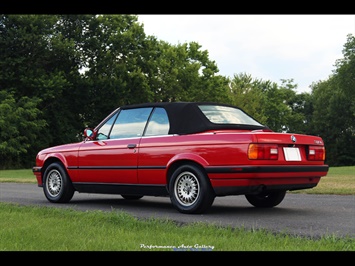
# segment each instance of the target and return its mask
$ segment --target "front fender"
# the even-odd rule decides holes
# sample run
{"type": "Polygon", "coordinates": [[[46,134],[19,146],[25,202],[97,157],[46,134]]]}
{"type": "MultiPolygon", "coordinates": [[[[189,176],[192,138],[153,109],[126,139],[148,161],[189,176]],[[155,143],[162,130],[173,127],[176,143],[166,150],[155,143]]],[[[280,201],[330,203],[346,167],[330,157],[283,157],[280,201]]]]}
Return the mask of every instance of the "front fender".
{"type": "Polygon", "coordinates": [[[43,159],[44,165],[45,166],[49,165],[46,163],[49,161],[59,160],[64,166],[67,170],[68,164],[66,157],[63,154],[59,153],[49,153],[48,155],[47,153],[43,159]]]}
{"type": "Polygon", "coordinates": [[[36,177],[38,185],[38,186],[42,186],[43,184],[43,176],[46,169],[52,162],[59,161],[63,164],[66,169],[67,169],[68,165],[67,159],[62,154],[58,153],[49,153],[47,154],[39,154],[36,158],[36,165],[37,166],[33,167],[33,172],[36,177]]]}

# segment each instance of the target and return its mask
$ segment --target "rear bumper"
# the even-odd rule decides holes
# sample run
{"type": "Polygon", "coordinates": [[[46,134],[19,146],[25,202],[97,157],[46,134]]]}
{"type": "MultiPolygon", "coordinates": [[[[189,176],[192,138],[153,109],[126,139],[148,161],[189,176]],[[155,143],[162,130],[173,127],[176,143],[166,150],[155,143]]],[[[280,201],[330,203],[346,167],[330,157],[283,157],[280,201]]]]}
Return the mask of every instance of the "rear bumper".
{"type": "Polygon", "coordinates": [[[217,196],[230,195],[237,195],[259,193],[262,191],[273,190],[296,190],[313,188],[318,184],[322,176],[326,176],[329,168],[327,165],[315,165],[311,166],[307,165],[308,166],[244,166],[222,167],[206,167],[206,172],[207,172],[213,188],[217,196]]]}
{"type": "Polygon", "coordinates": [[[205,167],[207,174],[213,174],[217,173],[222,174],[246,174],[250,173],[257,174],[262,174],[260,175],[271,173],[275,174],[284,173],[284,174],[303,173],[306,175],[312,173],[313,177],[316,173],[320,176],[325,176],[329,169],[329,165],[299,165],[295,166],[291,165],[283,166],[266,165],[260,166],[252,166],[248,165],[246,166],[220,166],[222,167],[216,166],[209,166],[205,167]]]}
{"type": "Polygon", "coordinates": [[[309,189],[317,186],[320,180],[320,177],[315,177],[313,178],[305,178],[271,179],[241,179],[225,180],[221,179],[217,180],[211,180],[212,185],[216,195],[218,196],[231,195],[256,194],[264,191],[281,190],[291,191],[294,190],[309,189]]]}

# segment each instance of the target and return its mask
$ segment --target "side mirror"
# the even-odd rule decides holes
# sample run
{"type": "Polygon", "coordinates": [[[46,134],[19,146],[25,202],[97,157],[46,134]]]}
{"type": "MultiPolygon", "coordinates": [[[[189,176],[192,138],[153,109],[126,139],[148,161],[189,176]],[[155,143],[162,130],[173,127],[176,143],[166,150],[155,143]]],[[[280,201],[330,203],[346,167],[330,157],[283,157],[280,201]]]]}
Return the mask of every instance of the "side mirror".
{"type": "Polygon", "coordinates": [[[86,128],[84,131],[84,137],[87,139],[92,140],[94,139],[96,134],[94,130],[90,128],[86,128]]]}

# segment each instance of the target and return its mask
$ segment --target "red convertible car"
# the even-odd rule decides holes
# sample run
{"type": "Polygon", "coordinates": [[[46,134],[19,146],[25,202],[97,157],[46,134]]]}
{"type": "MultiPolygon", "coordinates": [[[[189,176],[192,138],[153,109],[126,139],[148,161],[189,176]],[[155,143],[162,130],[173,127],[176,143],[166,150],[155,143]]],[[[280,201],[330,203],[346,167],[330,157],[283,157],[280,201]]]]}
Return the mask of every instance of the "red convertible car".
{"type": "Polygon", "coordinates": [[[232,195],[244,195],[250,204],[256,207],[271,208],[281,203],[288,191],[314,188],[319,183],[320,178],[327,175],[328,167],[325,163],[325,147],[322,139],[317,136],[274,132],[266,126],[261,124],[237,107],[225,104],[197,102],[163,102],[122,106],[115,110],[93,129],[87,128],[84,132],[85,139],[81,142],[57,146],[45,149],[39,152],[36,158],[36,166],[32,168],[39,187],[43,187],[44,195],[50,202],[57,203],[69,202],[76,191],[82,193],[120,194],[126,200],[137,200],[145,196],[169,196],[172,204],[178,212],[190,214],[205,212],[211,207],[216,197],[232,195]]]}

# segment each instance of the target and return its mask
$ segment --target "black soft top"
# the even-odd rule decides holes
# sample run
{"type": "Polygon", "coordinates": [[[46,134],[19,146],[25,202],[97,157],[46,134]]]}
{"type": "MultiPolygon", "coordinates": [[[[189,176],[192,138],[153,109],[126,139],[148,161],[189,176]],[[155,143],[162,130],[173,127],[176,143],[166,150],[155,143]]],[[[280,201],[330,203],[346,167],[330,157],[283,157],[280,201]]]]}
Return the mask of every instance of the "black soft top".
{"type": "Polygon", "coordinates": [[[158,102],[156,103],[146,103],[130,105],[121,106],[120,109],[128,109],[146,107],[161,107],[165,109],[167,113],[170,123],[170,127],[169,134],[189,134],[207,131],[210,130],[237,129],[245,129],[249,130],[264,129],[268,128],[265,126],[250,125],[240,124],[219,124],[213,123],[203,114],[198,105],[210,105],[225,106],[235,108],[242,110],[237,107],[232,105],[210,102],[158,102]]]}

